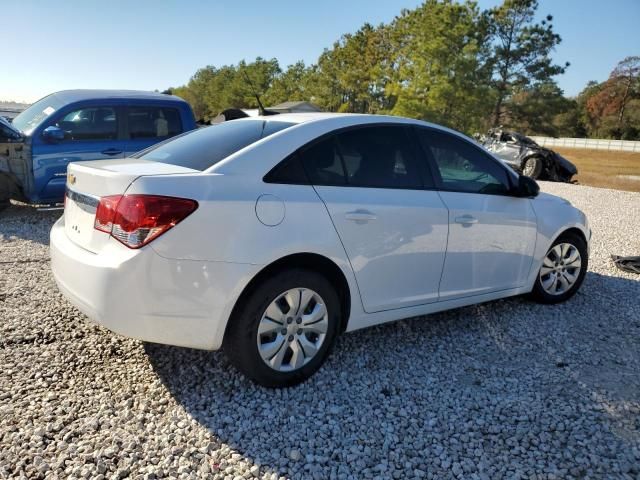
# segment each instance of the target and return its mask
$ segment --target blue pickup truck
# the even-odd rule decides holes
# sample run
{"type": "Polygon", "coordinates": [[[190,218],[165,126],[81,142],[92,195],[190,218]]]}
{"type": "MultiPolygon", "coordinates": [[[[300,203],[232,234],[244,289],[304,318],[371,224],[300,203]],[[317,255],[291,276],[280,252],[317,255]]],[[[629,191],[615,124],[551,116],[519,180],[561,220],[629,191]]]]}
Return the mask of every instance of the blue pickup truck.
{"type": "Polygon", "coordinates": [[[65,190],[67,165],[71,162],[112,158],[122,158],[171,137],[196,128],[194,115],[188,103],[178,97],[159,93],[121,90],[67,90],[46,96],[15,117],[11,123],[0,117],[0,209],[12,199],[33,203],[48,204],[62,202],[65,190]]]}

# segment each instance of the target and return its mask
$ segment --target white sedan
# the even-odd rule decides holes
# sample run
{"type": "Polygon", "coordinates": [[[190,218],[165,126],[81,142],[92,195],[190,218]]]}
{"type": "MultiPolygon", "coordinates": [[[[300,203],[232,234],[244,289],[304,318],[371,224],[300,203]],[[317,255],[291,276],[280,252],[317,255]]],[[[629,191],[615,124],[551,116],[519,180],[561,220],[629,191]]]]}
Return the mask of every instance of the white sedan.
{"type": "Polygon", "coordinates": [[[546,303],[564,302],[579,289],[587,269],[590,230],[584,214],[563,199],[540,193],[534,180],[518,176],[476,143],[455,132],[429,123],[395,117],[337,114],[290,114],[235,120],[192,132],[155,146],[128,159],[82,162],[69,165],[65,213],[51,230],[52,269],[61,292],[92,320],[120,334],[148,341],[211,350],[223,347],[237,369],[263,386],[289,386],[308,378],[324,363],[339,333],[382,323],[521,294],[546,303]]]}

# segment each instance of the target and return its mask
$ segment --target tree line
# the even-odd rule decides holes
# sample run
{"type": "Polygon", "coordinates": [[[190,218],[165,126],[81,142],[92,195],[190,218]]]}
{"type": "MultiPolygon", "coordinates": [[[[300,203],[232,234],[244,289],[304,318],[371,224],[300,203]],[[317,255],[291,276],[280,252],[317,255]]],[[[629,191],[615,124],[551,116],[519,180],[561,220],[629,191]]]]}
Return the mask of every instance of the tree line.
{"type": "Polygon", "coordinates": [[[254,90],[260,93],[263,105],[273,105],[290,100],[308,100],[327,111],[400,115],[435,122],[470,134],[500,125],[518,130],[524,133],[557,136],[589,136],[605,138],[640,138],[640,57],[630,57],[620,63],[604,83],[591,82],[576,98],[566,98],[554,79],[571,65],[555,63],[550,56],[562,39],[554,29],[551,14],[538,21],[538,0],[506,0],[495,8],[481,10],[474,1],[427,0],[415,9],[403,10],[392,22],[375,26],[365,23],[358,31],[344,35],[320,55],[316,63],[308,65],[301,61],[282,69],[277,59],[257,58],[253,61],[218,67],[210,65],[198,70],[186,85],[168,90],[190,102],[197,117],[208,121],[227,108],[257,108],[254,90]]]}

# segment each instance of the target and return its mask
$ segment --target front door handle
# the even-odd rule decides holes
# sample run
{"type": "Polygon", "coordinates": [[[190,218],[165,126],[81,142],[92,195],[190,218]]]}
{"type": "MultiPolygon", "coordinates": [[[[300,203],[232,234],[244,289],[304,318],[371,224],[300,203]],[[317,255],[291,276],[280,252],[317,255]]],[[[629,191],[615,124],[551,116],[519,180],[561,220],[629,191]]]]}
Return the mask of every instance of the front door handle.
{"type": "Polygon", "coordinates": [[[350,221],[353,221],[360,224],[368,222],[377,219],[376,215],[367,210],[359,209],[354,211],[348,212],[345,214],[345,218],[350,221]]]}
{"type": "Polygon", "coordinates": [[[105,150],[104,150],[101,152],[102,154],[111,156],[121,154],[122,152],[123,151],[115,148],[110,148],[105,150]]]}
{"type": "Polygon", "coordinates": [[[468,225],[474,224],[478,223],[478,219],[470,215],[464,215],[455,218],[455,222],[459,224],[468,225]]]}

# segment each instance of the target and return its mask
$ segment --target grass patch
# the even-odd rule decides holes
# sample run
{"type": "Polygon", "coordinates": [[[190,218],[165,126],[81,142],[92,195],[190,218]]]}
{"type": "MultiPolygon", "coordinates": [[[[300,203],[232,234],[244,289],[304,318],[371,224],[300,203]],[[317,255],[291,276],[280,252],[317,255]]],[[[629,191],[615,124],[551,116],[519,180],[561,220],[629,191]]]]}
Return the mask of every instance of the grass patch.
{"type": "Polygon", "coordinates": [[[552,147],[552,149],[567,158],[578,167],[578,175],[573,177],[579,184],[612,189],[640,192],[640,152],[628,152],[552,147]],[[635,180],[625,176],[638,176],[635,180]]]}

